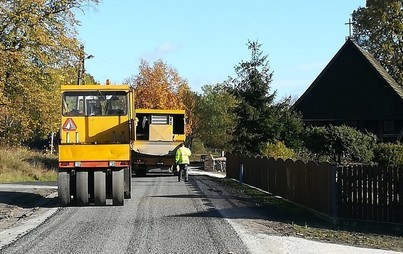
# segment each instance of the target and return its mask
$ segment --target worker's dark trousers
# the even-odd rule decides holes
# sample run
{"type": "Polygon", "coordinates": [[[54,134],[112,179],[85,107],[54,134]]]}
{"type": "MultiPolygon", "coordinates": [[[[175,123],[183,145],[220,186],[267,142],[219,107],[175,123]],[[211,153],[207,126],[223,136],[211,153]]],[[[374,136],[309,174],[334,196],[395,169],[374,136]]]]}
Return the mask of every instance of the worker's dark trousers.
{"type": "Polygon", "coordinates": [[[178,181],[181,181],[181,176],[183,171],[184,171],[185,181],[188,181],[188,164],[179,164],[179,168],[178,181]]]}

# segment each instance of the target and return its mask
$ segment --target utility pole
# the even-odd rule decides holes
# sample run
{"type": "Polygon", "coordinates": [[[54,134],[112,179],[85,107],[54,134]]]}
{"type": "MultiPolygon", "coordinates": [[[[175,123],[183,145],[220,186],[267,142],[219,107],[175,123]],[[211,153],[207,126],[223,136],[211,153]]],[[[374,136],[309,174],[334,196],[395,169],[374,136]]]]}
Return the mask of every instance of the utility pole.
{"type": "Polygon", "coordinates": [[[84,48],[84,47],[82,44],[80,47],[80,51],[78,64],[77,75],[77,85],[80,85],[81,81],[81,76],[82,78],[81,73],[82,75],[81,71],[82,69],[81,65],[84,53],[83,54],[84,48]]]}
{"type": "Polygon", "coordinates": [[[94,55],[85,55],[84,45],[81,45],[80,47],[80,51],[78,68],[78,72],[77,85],[84,85],[85,83],[85,66],[84,68],[85,61],[86,59],[90,59],[94,57],[94,55]]]}

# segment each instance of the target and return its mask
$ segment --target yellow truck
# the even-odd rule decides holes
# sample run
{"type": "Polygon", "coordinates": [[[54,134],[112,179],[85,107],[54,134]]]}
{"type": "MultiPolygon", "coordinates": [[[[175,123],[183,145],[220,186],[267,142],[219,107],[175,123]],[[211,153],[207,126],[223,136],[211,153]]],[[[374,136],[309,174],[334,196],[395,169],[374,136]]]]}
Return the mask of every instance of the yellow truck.
{"type": "Polygon", "coordinates": [[[135,139],[132,148],[133,170],[137,176],[145,176],[149,169],[156,167],[171,170],[174,174],[176,173],[175,162],[175,154],[176,150],[181,143],[185,141],[185,110],[171,110],[149,109],[135,109],[136,122],[135,127],[135,139]]]}
{"type": "Polygon", "coordinates": [[[73,204],[84,205],[91,203],[98,205],[105,205],[108,199],[112,199],[112,205],[124,205],[124,198],[131,198],[131,144],[134,138],[134,126],[135,118],[133,104],[133,93],[128,85],[66,85],[61,87],[62,105],[59,152],[58,193],[60,201],[65,205],[73,204]]]}

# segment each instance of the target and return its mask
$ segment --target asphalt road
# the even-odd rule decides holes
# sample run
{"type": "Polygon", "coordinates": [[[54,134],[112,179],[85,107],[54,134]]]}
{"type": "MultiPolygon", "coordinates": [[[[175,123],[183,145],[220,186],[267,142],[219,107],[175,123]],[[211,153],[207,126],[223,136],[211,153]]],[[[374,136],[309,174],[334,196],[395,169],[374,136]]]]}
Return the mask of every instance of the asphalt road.
{"type": "Polygon", "coordinates": [[[254,206],[226,192],[224,188],[205,174],[218,176],[212,172],[197,171],[192,171],[189,183],[178,182],[176,177],[169,174],[156,174],[145,177],[132,179],[133,188],[132,199],[125,201],[125,205],[121,207],[106,206],[68,207],[61,208],[57,206],[57,200],[54,183],[50,186],[11,184],[0,184],[0,253],[147,253],[242,253],[263,254],[302,253],[306,254],[337,253],[376,254],[383,253],[391,254],[396,252],[311,241],[287,235],[285,224],[273,221],[254,206]]]}
{"type": "Polygon", "coordinates": [[[176,177],[169,174],[156,174],[145,177],[132,179],[132,199],[125,201],[125,205],[121,207],[107,206],[68,207],[60,209],[47,221],[11,245],[2,249],[0,253],[150,253],[249,253],[249,251],[227,220],[223,218],[214,207],[211,197],[202,190],[208,188],[204,176],[191,176],[189,183],[178,182],[176,177]]]}

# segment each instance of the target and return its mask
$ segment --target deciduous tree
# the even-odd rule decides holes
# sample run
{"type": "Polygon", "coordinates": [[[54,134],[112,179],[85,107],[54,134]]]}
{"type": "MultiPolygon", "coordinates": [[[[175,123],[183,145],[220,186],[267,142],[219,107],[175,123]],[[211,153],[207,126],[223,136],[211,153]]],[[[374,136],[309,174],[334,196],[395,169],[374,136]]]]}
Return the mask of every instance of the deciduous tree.
{"type": "Polygon", "coordinates": [[[180,96],[180,91],[188,89],[187,81],[179,76],[178,71],[161,60],[155,61],[152,67],[146,60],[141,60],[139,68],[139,74],[128,80],[129,84],[133,86],[135,90],[135,104],[136,108],[163,109],[183,109],[184,106],[180,96]]]}
{"type": "Polygon", "coordinates": [[[131,85],[135,90],[135,108],[162,109],[185,109],[187,122],[185,133],[191,139],[196,123],[194,112],[196,94],[192,91],[188,85],[187,80],[182,78],[179,74],[176,69],[170,66],[162,60],[158,60],[151,66],[144,58],[139,65],[139,74],[129,78],[125,82],[131,85]]]}
{"type": "Polygon", "coordinates": [[[202,140],[207,147],[229,150],[231,149],[230,142],[233,137],[233,132],[235,128],[236,116],[234,113],[234,108],[236,107],[237,103],[235,96],[229,93],[223,84],[217,84],[215,85],[206,85],[202,87],[203,93],[199,98],[196,109],[197,118],[200,119],[199,123],[196,129],[196,136],[202,140]]]}
{"type": "Polygon", "coordinates": [[[180,100],[181,100],[186,113],[186,126],[185,133],[188,139],[187,141],[190,147],[192,143],[194,137],[194,133],[196,128],[199,123],[198,119],[195,113],[196,103],[198,95],[187,86],[181,86],[179,89],[178,93],[180,100]]]}
{"type": "Polygon", "coordinates": [[[354,11],[352,17],[353,15],[354,32],[353,36],[359,45],[370,52],[379,60],[381,64],[388,72],[399,84],[403,84],[403,4],[402,0],[366,0],[366,7],[361,7],[354,11]]]}
{"type": "Polygon", "coordinates": [[[79,9],[84,5],[99,2],[95,0],[5,0],[0,3],[0,56],[2,60],[0,66],[0,142],[11,145],[22,144],[36,138],[42,138],[58,128],[59,116],[59,87],[62,81],[66,79],[68,69],[76,65],[79,53],[79,43],[76,37],[76,27],[78,23],[74,16],[73,9],[79,9]]]}

